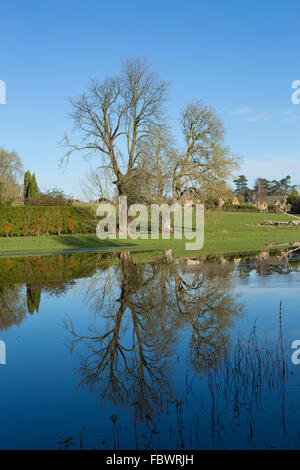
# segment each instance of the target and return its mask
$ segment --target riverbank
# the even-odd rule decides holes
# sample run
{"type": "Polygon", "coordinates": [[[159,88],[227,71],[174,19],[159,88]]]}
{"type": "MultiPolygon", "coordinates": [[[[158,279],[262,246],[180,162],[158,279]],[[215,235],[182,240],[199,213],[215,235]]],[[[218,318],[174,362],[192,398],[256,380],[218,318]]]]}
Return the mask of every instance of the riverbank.
{"type": "MultiPolygon", "coordinates": [[[[199,251],[189,252],[195,255],[200,254],[233,253],[256,250],[262,250],[271,245],[296,242],[300,242],[300,226],[287,225],[281,226],[260,226],[265,220],[282,221],[289,221],[289,217],[283,214],[249,213],[233,213],[217,211],[205,213],[205,236],[204,247],[199,251]]],[[[81,234],[83,235],[71,235],[43,237],[9,237],[0,239],[0,256],[26,255],[42,253],[103,249],[108,251],[113,250],[133,250],[137,249],[154,250],[170,248],[185,252],[185,240],[161,240],[130,240],[99,240],[96,235],[81,234]]]]}

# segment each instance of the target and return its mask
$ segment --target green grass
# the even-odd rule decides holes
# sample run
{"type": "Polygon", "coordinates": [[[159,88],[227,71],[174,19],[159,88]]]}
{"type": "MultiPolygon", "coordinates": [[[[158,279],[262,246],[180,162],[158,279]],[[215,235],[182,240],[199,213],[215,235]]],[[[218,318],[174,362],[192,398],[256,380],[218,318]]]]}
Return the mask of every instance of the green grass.
{"type": "MultiPolygon", "coordinates": [[[[207,211],[205,215],[205,242],[201,254],[228,253],[261,250],[272,244],[277,244],[295,242],[300,242],[300,226],[274,227],[264,227],[255,225],[267,219],[288,221],[289,217],[282,214],[248,213],[233,213],[217,211],[207,211]]],[[[161,249],[172,248],[186,253],[184,247],[185,240],[121,240],[109,240],[101,241],[94,235],[73,235],[75,236],[27,237],[0,238],[0,254],[13,254],[48,252],[68,250],[93,249],[97,248],[114,249],[161,249]]],[[[200,253],[192,251],[193,256],[200,253]]]]}
{"type": "Polygon", "coordinates": [[[265,213],[248,213],[210,212],[206,214],[205,229],[205,242],[203,252],[208,253],[227,253],[244,251],[259,250],[265,248],[271,244],[275,244],[295,242],[300,242],[300,226],[273,226],[265,227],[256,225],[266,220],[281,221],[289,221],[291,218],[283,214],[265,213]]]}

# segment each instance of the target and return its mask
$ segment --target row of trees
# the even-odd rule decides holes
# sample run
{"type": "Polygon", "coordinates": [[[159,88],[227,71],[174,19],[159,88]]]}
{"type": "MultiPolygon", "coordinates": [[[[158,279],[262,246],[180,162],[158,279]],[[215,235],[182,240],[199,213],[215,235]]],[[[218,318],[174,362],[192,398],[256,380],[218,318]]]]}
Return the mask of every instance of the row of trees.
{"type": "Polygon", "coordinates": [[[289,201],[292,205],[299,196],[297,190],[297,186],[291,184],[291,176],[287,175],[286,177],[279,180],[268,180],[264,178],[257,178],[253,188],[249,188],[248,181],[245,175],[241,175],[234,180],[235,186],[235,192],[238,197],[243,201],[247,203],[251,202],[252,196],[261,196],[284,195],[288,197],[288,203],[289,201]]]}
{"type": "Polygon", "coordinates": [[[254,191],[259,194],[266,195],[288,195],[296,190],[296,185],[291,185],[291,176],[286,176],[286,177],[279,180],[272,180],[270,181],[264,178],[258,178],[255,182],[254,191]]]}

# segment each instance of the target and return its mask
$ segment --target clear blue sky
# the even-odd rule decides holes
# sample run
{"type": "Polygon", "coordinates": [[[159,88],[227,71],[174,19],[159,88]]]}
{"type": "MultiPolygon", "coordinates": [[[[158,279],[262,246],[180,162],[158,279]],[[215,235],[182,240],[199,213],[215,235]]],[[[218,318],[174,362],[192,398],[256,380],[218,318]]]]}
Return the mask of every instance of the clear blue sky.
{"type": "Polygon", "coordinates": [[[300,78],[300,1],[246,1],[156,0],[146,1],[58,0],[22,1],[1,2],[0,53],[0,79],[7,83],[7,105],[0,105],[0,146],[8,150],[16,149],[22,159],[25,170],[35,171],[41,189],[54,186],[63,187],[70,193],[78,195],[78,181],[87,171],[90,165],[75,155],[64,172],[57,167],[61,151],[58,145],[64,133],[72,128],[67,116],[70,111],[68,97],[80,95],[91,78],[102,79],[119,71],[120,62],[127,57],[143,56],[153,65],[163,79],[170,82],[169,114],[176,133],[179,110],[190,100],[198,99],[217,108],[227,131],[226,141],[234,152],[241,154],[244,160],[242,170],[237,173],[245,173],[252,183],[254,177],[264,176],[270,179],[292,174],[294,183],[300,183],[300,105],[291,104],[291,82],[300,78]]]}

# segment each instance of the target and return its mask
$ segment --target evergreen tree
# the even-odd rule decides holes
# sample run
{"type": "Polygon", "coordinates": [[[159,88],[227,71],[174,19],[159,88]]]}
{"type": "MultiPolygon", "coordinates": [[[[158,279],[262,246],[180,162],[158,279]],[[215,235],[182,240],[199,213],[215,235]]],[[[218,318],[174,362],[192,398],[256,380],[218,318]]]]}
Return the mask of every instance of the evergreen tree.
{"type": "Polygon", "coordinates": [[[30,198],[34,198],[38,195],[39,191],[36,180],[35,175],[35,173],[33,173],[31,177],[31,180],[29,186],[28,197],[30,198]]]}
{"type": "Polygon", "coordinates": [[[286,177],[279,180],[275,180],[275,179],[271,181],[265,179],[261,179],[259,180],[264,181],[264,188],[267,195],[289,195],[292,191],[296,189],[296,186],[291,184],[291,176],[287,175],[286,177]]]}
{"type": "Polygon", "coordinates": [[[236,179],[234,181],[236,188],[234,192],[239,196],[242,196],[243,200],[248,203],[250,201],[251,191],[248,187],[248,181],[245,175],[241,175],[236,179]]]}
{"type": "Polygon", "coordinates": [[[245,175],[240,175],[236,180],[235,178],[234,182],[236,186],[235,193],[239,194],[244,192],[247,188],[248,190],[248,183],[247,179],[245,175]]]}
{"type": "Polygon", "coordinates": [[[24,189],[23,187],[24,200],[28,199],[29,195],[29,188],[31,180],[31,173],[27,170],[24,175],[24,189]]]}

